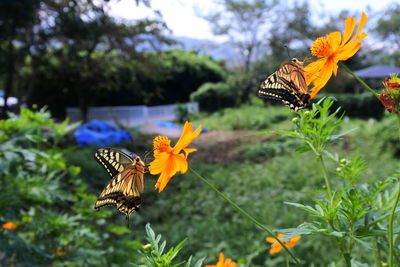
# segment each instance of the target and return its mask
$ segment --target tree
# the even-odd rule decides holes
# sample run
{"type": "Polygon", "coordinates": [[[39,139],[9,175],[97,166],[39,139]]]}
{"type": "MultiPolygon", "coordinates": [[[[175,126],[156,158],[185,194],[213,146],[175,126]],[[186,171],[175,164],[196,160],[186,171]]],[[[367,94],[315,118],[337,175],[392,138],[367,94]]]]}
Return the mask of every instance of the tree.
{"type": "Polygon", "coordinates": [[[209,22],[212,28],[213,33],[217,35],[222,35],[228,37],[228,42],[236,48],[242,60],[242,66],[246,74],[249,71],[251,62],[258,58],[260,47],[266,44],[265,31],[269,30],[267,24],[271,22],[272,15],[274,10],[274,1],[262,0],[253,0],[249,1],[235,0],[222,0],[218,2],[222,9],[204,16],[209,22]]]}
{"type": "Polygon", "coordinates": [[[385,49],[386,53],[390,57],[386,57],[386,61],[390,64],[393,64],[399,66],[400,64],[400,53],[398,52],[400,49],[400,38],[399,40],[400,32],[400,4],[396,3],[391,5],[387,9],[382,11],[381,17],[378,21],[376,29],[376,32],[382,39],[387,45],[388,49],[385,49]]]}
{"type": "Polygon", "coordinates": [[[37,0],[22,0],[18,1],[10,0],[0,1],[0,36],[1,44],[0,57],[2,60],[1,65],[3,65],[0,74],[2,76],[4,91],[4,105],[0,113],[0,118],[5,118],[8,107],[7,104],[7,99],[15,86],[15,76],[16,72],[24,61],[24,55],[30,48],[30,41],[34,26],[37,24],[39,7],[41,1],[37,0]]]}

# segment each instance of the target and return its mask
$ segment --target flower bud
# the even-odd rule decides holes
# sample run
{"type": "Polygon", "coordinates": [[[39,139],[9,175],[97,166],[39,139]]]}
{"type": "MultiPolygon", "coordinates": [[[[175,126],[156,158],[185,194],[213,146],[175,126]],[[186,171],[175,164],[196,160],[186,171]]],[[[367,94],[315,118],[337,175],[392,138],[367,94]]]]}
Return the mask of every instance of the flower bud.
{"type": "Polygon", "coordinates": [[[292,123],[297,124],[299,122],[299,118],[297,117],[296,117],[292,119],[292,123]]]}
{"type": "Polygon", "coordinates": [[[143,250],[145,253],[149,253],[153,250],[153,246],[151,244],[147,244],[143,246],[143,250]]]}

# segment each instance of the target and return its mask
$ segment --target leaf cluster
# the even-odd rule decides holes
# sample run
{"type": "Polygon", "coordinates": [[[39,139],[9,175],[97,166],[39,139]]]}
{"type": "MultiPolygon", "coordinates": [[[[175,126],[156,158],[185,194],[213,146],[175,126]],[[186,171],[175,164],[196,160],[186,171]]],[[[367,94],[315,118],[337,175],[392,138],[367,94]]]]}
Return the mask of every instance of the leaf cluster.
{"type": "Polygon", "coordinates": [[[111,219],[112,213],[106,210],[96,212],[92,209],[97,196],[88,193],[88,185],[76,176],[80,174],[80,167],[68,164],[65,153],[75,153],[71,148],[61,148],[64,139],[76,125],[67,126],[67,121],[57,124],[44,109],[37,111],[21,109],[20,115],[13,115],[7,120],[0,121],[0,131],[2,138],[0,145],[0,186],[2,190],[2,196],[0,200],[0,224],[10,221],[16,224],[16,229],[12,230],[0,229],[0,249],[3,253],[0,262],[1,266],[18,265],[37,266],[41,265],[64,266],[77,266],[106,265],[111,262],[122,266],[127,264],[125,260],[136,261],[142,257],[137,253],[131,253],[142,245],[133,238],[125,239],[120,237],[128,236],[132,233],[128,228],[115,225],[111,219]]]}
{"type": "MultiPolygon", "coordinates": [[[[174,259],[182,248],[186,240],[181,241],[177,246],[171,248],[167,251],[165,251],[166,245],[166,240],[161,242],[162,237],[160,234],[156,235],[152,228],[151,229],[150,224],[146,224],[146,238],[149,243],[144,245],[142,255],[144,255],[146,262],[145,264],[135,265],[133,266],[142,267],[176,267],[181,266],[185,263],[184,267],[188,267],[192,266],[192,256],[186,261],[178,263],[173,264],[174,259]]],[[[204,259],[201,259],[194,263],[193,267],[200,267],[204,259]]]]}

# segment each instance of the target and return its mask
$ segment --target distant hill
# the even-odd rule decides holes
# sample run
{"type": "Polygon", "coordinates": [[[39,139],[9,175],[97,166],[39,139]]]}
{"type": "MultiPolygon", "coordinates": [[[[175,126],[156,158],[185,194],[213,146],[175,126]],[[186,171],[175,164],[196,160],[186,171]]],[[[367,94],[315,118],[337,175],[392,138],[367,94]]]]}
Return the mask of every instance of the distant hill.
{"type": "MultiPolygon", "coordinates": [[[[202,54],[207,54],[217,60],[221,59],[225,60],[227,65],[236,65],[239,59],[236,53],[235,54],[235,49],[232,45],[204,39],[197,39],[188,37],[180,36],[168,36],[172,39],[178,42],[178,44],[172,45],[162,45],[160,49],[165,50],[176,48],[179,48],[188,51],[196,51],[202,54]]],[[[146,44],[141,44],[138,50],[144,51],[153,50],[153,49],[150,45],[145,43],[146,44]]]]}
{"type": "Polygon", "coordinates": [[[235,48],[231,45],[210,40],[190,38],[191,37],[176,36],[172,36],[172,38],[181,44],[173,45],[172,47],[181,48],[188,51],[197,51],[201,54],[204,53],[209,55],[215,59],[221,59],[225,60],[228,65],[235,65],[235,63],[238,59],[237,55],[235,52],[235,48]]]}

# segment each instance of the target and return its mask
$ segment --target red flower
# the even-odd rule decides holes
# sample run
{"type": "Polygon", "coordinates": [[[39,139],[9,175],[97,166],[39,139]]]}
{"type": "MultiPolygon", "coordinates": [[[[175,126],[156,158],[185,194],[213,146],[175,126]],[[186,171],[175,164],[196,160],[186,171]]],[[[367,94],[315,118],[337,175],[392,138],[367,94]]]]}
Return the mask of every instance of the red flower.
{"type": "Polygon", "coordinates": [[[390,78],[386,78],[383,83],[385,87],[385,91],[383,91],[380,95],[379,93],[379,98],[382,103],[387,110],[391,112],[399,113],[400,111],[400,79],[397,74],[392,74],[390,78]]]}
{"type": "Polygon", "coordinates": [[[379,98],[381,102],[387,110],[391,112],[396,112],[397,114],[396,107],[396,102],[391,98],[390,93],[391,92],[385,91],[380,94],[379,93],[379,98]]]}
{"type": "Polygon", "coordinates": [[[384,82],[383,81],[385,87],[389,89],[398,90],[400,89],[400,79],[395,76],[394,77],[388,78],[386,78],[384,82]]]}

